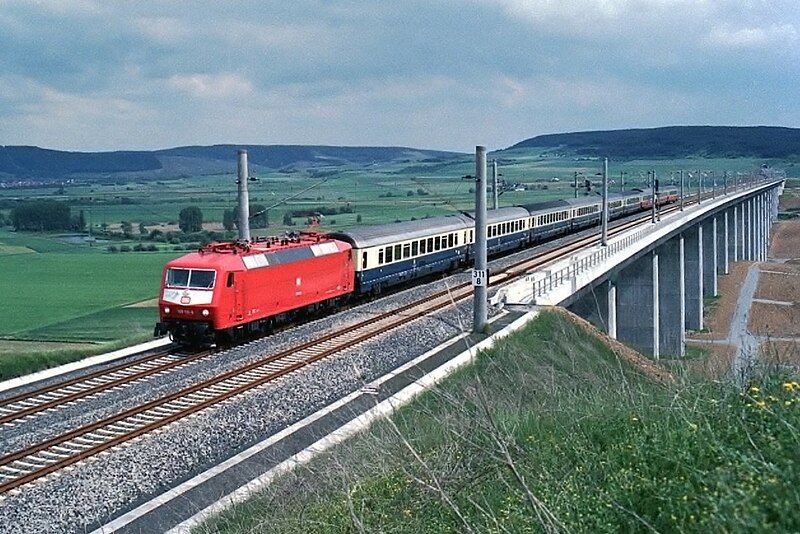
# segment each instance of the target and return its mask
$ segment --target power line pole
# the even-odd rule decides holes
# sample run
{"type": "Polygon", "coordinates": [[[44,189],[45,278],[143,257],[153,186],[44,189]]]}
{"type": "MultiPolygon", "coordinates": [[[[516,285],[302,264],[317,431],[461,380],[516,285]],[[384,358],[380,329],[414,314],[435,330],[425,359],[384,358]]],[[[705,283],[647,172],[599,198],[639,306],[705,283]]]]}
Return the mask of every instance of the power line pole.
{"type": "Polygon", "coordinates": [[[238,214],[239,218],[238,225],[238,238],[242,241],[250,241],[249,210],[248,177],[248,163],[246,150],[238,150],[238,178],[237,182],[238,190],[238,214]]]}
{"type": "Polygon", "coordinates": [[[680,211],[684,211],[684,171],[680,169],[679,175],[680,173],[680,211]]]}
{"type": "Polygon", "coordinates": [[[486,148],[482,146],[476,146],[476,175],[475,224],[475,255],[472,282],[474,287],[473,324],[473,333],[483,333],[486,327],[488,318],[487,299],[488,274],[487,267],[486,180],[486,148]]]}
{"type": "Polygon", "coordinates": [[[493,160],[492,164],[493,172],[493,210],[498,209],[498,174],[497,161],[493,160]]]}
{"type": "Polygon", "coordinates": [[[702,201],[703,189],[703,174],[702,172],[698,170],[699,181],[698,198],[698,203],[699,205],[702,201]]]}
{"type": "Polygon", "coordinates": [[[652,174],[653,180],[652,178],[651,199],[651,221],[654,225],[657,219],[656,212],[656,192],[657,186],[656,173],[653,169],[652,174]]]}
{"type": "Polygon", "coordinates": [[[602,206],[602,227],[601,246],[607,246],[608,228],[608,157],[604,158],[603,173],[603,183],[602,206]]]}
{"type": "Polygon", "coordinates": [[[573,184],[574,190],[574,198],[578,199],[578,174],[579,174],[576,170],[574,173],[574,186],[573,184]]]}

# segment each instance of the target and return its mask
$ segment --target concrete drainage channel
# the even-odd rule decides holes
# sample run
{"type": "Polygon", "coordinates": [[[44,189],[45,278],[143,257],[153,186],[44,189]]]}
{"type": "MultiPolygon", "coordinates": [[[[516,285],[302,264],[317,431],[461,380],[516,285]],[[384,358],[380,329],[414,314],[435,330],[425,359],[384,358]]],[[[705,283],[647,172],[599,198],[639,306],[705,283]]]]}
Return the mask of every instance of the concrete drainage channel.
{"type": "Polygon", "coordinates": [[[367,427],[374,421],[391,413],[434,385],[460,367],[472,361],[479,351],[493,346],[496,341],[521,328],[536,316],[536,312],[503,312],[492,319],[491,328],[496,332],[490,336],[458,335],[364,386],[218,465],[202,473],[95,530],[95,534],[117,532],[188,532],[211,515],[247,498],[278,476],[304,463],[367,427]]]}

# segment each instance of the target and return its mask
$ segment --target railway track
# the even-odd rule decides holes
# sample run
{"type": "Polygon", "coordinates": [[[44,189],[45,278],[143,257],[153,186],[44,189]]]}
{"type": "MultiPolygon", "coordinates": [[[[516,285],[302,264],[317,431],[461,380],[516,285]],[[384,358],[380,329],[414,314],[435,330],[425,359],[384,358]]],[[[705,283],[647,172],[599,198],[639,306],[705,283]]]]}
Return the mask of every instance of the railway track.
{"type": "Polygon", "coordinates": [[[30,419],[38,414],[94,397],[102,393],[125,387],[150,377],[173,371],[209,357],[214,351],[205,351],[188,355],[169,347],[137,360],[116,365],[110,368],[101,370],[31,391],[19,394],[0,400],[0,425],[11,426],[30,419]]]}
{"type": "MultiPolygon", "coordinates": [[[[0,496],[16,491],[22,486],[144,435],[260,387],[380,335],[470,298],[472,294],[471,284],[467,282],[455,286],[302,344],[270,355],[144,404],[72,430],[19,451],[0,457],[0,496]]],[[[175,360],[166,355],[154,355],[134,371],[121,365],[116,369],[103,371],[88,379],[101,381],[86,389],[81,389],[59,397],[65,402],[74,402],[78,399],[66,400],[71,395],[80,395],[84,398],[133,381],[189,363],[190,359],[175,360]]],[[[599,242],[599,236],[592,235],[579,238],[558,248],[515,263],[497,271],[491,278],[490,285],[507,282],[583,248],[599,242]]],[[[87,377],[82,377],[71,384],[55,384],[50,391],[38,394],[46,400],[21,409],[29,410],[59,402],[58,396],[48,399],[47,395],[60,394],[87,377]]],[[[648,222],[651,216],[647,215],[621,223],[609,230],[611,236],[648,222]]],[[[661,211],[663,216],[677,210],[677,205],[661,211]]],[[[194,359],[208,357],[210,353],[189,356],[194,359]]],[[[20,404],[25,399],[15,399],[14,403],[20,404]]],[[[40,410],[53,409],[54,405],[40,410]]]]}
{"type": "MultiPolygon", "coordinates": [[[[0,426],[8,427],[28,421],[37,416],[88,399],[92,399],[101,394],[123,388],[145,379],[180,369],[188,365],[206,359],[215,352],[205,351],[198,353],[188,353],[177,351],[175,346],[171,346],[142,358],[120,364],[84,375],[5,398],[0,400],[0,426]]],[[[610,229],[611,233],[632,227],[630,225],[646,218],[642,217],[631,221],[618,222],[610,229]]],[[[586,245],[586,238],[578,238],[575,243],[568,243],[565,247],[575,250],[586,245]]],[[[530,259],[516,263],[512,266],[524,269],[530,268],[530,259]]],[[[492,278],[498,281],[503,281],[501,272],[495,272],[492,278]]]]}

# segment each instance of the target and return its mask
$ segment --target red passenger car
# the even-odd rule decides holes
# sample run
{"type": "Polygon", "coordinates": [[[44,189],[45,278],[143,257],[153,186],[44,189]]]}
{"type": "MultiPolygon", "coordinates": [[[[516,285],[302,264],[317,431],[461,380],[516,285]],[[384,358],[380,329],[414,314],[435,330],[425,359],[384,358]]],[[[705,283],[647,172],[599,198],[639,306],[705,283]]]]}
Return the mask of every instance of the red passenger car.
{"type": "Polygon", "coordinates": [[[170,334],[172,340],[191,345],[229,342],[267,331],[275,324],[304,313],[335,304],[352,293],[354,285],[354,268],[350,244],[318,234],[301,234],[284,238],[265,238],[249,243],[212,243],[199,250],[171,261],[165,265],[159,301],[160,321],[156,326],[156,335],[170,334]]]}

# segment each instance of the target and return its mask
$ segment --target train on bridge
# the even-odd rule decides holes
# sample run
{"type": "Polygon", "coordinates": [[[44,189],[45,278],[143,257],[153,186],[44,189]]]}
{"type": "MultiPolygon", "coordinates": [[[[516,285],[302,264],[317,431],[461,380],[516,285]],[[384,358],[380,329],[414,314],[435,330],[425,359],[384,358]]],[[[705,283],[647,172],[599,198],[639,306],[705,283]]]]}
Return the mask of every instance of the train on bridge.
{"type": "MultiPolygon", "coordinates": [[[[327,234],[300,232],[281,237],[259,237],[247,242],[216,242],[167,263],[164,268],[159,299],[160,320],[155,327],[155,336],[168,335],[176,342],[193,346],[230,344],[269,332],[280,324],[327,309],[335,309],[356,297],[372,295],[434,275],[453,271],[468,264],[473,258],[475,222],[470,213],[363,227],[327,234]]],[[[527,247],[600,224],[602,206],[600,197],[585,197],[490,210],[487,215],[488,255],[493,256],[527,247]]],[[[617,219],[652,208],[652,190],[635,189],[630,192],[609,194],[609,220],[617,219]]],[[[657,196],[660,206],[678,201],[677,188],[665,188],[657,196]]]]}

